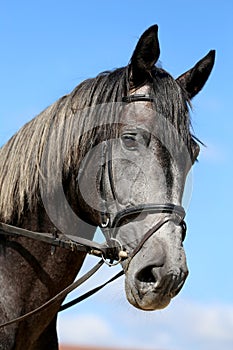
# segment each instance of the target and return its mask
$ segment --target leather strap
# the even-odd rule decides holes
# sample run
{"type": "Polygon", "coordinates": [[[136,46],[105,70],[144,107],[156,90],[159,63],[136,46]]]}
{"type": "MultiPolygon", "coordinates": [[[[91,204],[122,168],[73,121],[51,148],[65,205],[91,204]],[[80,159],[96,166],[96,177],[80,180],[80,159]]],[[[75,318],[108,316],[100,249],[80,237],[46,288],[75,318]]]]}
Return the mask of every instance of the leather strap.
{"type": "Polygon", "coordinates": [[[147,232],[143,237],[139,244],[136,247],[133,251],[130,256],[130,259],[132,259],[140,250],[146,241],[156,232],[166,223],[172,220],[170,217],[165,217],[158,222],[149,230],[147,232]]]}
{"type": "Polygon", "coordinates": [[[82,301],[91,296],[103,288],[107,285],[115,280],[121,276],[124,275],[124,271],[122,269],[121,271],[107,281],[100,285],[87,292],[80,296],[65,304],[60,307],[59,312],[60,312],[69,308],[70,307],[75,305],[82,301]]]}
{"type": "Polygon", "coordinates": [[[17,237],[21,236],[29,238],[50,244],[52,246],[56,246],[67,249],[86,252],[87,253],[98,256],[102,256],[102,254],[107,256],[110,250],[107,246],[83,238],[70,235],[59,235],[55,237],[50,233],[46,233],[36,232],[20,228],[3,223],[0,223],[0,233],[8,236],[17,237]]]}
{"type": "Polygon", "coordinates": [[[183,219],[185,215],[185,211],[183,207],[169,203],[161,204],[156,204],[150,203],[152,204],[145,204],[132,207],[121,210],[123,211],[118,212],[113,221],[112,226],[113,228],[117,228],[125,218],[129,217],[129,218],[133,215],[139,215],[140,213],[159,214],[165,213],[172,214],[176,214],[180,217],[181,221],[183,219]]]}
{"type": "Polygon", "coordinates": [[[0,324],[0,329],[4,327],[8,326],[14,323],[18,323],[21,322],[29,317],[34,315],[44,310],[50,306],[55,304],[55,303],[60,301],[64,298],[72,291],[78,287],[88,279],[102,266],[104,262],[101,260],[90,270],[80,278],[76,281],[71,284],[53,297],[39,307],[19,317],[7,322],[0,324]]]}
{"type": "Polygon", "coordinates": [[[180,227],[181,225],[182,233],[182,240],[184,239],[186,231],[186,225],[184,221],[185,220],[177,221],[177,218],[165,217],[160,220],[149,230],[147,232],[143,237],[142,239],[132,252],[129,257],[128,257],[126,266],[125,267],[125,271],[127,270],[130,262],[140,250],[147,240],[155,233],[165,224],[168,222],[173,221],[179,225],[180,227]]]}
{"type": "Polygon", "coordinates": [[[122,97],[122,102],[131,103],[131,102],[142,101],[146,101],[153,102],[154,100],[153,96],[152,96],[148,94],[131,94],[133,95],[129,95],[122,97]]]}

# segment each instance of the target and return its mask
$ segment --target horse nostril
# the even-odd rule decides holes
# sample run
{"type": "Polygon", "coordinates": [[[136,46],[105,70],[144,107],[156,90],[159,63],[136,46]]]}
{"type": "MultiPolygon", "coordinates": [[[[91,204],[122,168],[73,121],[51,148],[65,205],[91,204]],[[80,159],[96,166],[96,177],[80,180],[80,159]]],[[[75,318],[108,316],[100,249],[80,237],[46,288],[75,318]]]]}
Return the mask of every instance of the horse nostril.
{"type": "Polygon", "coordinates": [[[137,273],[136,277],[139,282],[150,283],[155,283],[157,281],[155,273],[153,272],[154,266],[148,266],[144,268],[137,273]]]}

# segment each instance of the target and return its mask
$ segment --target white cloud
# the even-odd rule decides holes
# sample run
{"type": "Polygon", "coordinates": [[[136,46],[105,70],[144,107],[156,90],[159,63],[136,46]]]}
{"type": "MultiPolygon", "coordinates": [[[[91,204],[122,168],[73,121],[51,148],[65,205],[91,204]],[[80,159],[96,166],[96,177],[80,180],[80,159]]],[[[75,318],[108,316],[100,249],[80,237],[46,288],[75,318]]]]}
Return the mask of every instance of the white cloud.
{"type": "MultiPolygon", "coordinates": [[[[168,308],[161,311],[151,312],[143,312],[134,308],[127,302],[124,291],[124,278],[120,278],[97,294],[89,299],[59,316],[59,334],[60,342],[101,346],[141,349],[188,350],[233,350],[233,304],[209,303],[185,299],[180,295],[172,301],[168,308]]],[[[85,284],[85,289],[87,290],[107,279],[116,271],[116,267],[114,271],[105,266],[101,271],[85,284]]],[[[89,269],[93,259],[87,259],[83,270],[89,269]]],[[[84,291],[82,287],[76,294],[80,294],[84,291]]],[[[72,297],[76,296],[74,292],[72,297]]]]}
{"type": "MultiPolygon", "coordinates": [[[[185,299],[180,295],[172,301],[168,308],[161,311],[151,312],[143,312],[130,306],[126,299],[124,292],[124,278],[120,278],[97,294],[89,299],[59,316],[59,334],[60,342],[64,342],[74,344],[90,344],[98,346],[108,346],[125,348],[144,349],[189,350],[233,350],[233,304],[228,305],[219,303],[207,303],[185,299]]],[[[115,267],[114,271],[105,266],[102,271],[85,284],[85,290],[92,289],[95,285],[108,278],[117,271],[115,267]]],[[[93,259],[87,259],[83,270],[89,269],[93,259]]],[[[84,291],[82,287],[76,294],[79,294],[84,291]]],[[[76,296],[74,292],[72,297],[76,296]]]]}
{"type": "Polygon", "coordinates": [[[60,341],[68,343],[92,344],[100,346],[107,346],[127,348],[128,347],[146,349],[189,350],[233,350],[233,305],[210,304],[206,304],[183,299],[179,297],[166,309],[162,311],[149,313],[137,310],[128,305],[121,297],[119,301],[110,302],[110,298],[106,295],[103,301],[103,295],[96,298],[96,300],[90,300],[85,304],[91,303],[92,313],[86,312],[82,308],[76,317],[73,313],[60,317],[59,322],[59,327],[60,341]],[[98,307],[94,305],[97,301],[98,307]]]}
{"type": "Polygon", "coordinates": [[[63,318],[59,318],[58,327],[60,330],[60,342],[68,344],[78,344],[76,343],[95,345],[101,343],[103,346],[106,341],[106,345],[108,345],[108,339],[113,339],[114,335],[111,328],[105,320],[99,316],[95,314],[89,313],[75,316],[64,316],[63,318]]]}
{"type": "Polygon", "coordinates": [[[186,327],[186,331],[190,338],[191,339],[199,341],[206,345],[205,349],[217,350],[221,348],[225,350],[233,348],[233,305],[207,304],[203,304],[191,302],[184,302],[184,310],[181,314],[187,322],[186,327]],[[226,344],[226,347],[221,345],[226,344]],[[227,348],[227,344],[229,345],[227,348]]]}

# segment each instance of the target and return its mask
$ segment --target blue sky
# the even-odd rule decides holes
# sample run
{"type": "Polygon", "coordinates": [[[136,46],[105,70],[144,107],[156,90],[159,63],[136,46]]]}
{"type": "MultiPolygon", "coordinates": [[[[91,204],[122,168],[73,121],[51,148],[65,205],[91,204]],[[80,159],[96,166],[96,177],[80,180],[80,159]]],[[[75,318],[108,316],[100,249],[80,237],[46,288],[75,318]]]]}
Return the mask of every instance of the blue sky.
{"type": "MultiPolygon", "coordinates": [[[[142,32],[151,25],[158,23],[162,66],[175,77],[187,70],[211,49],[217,49],[216,63],[212,74],[204,89],[193,101],[192,121],[195,133],[207,146],[202,152],[193,170],[193,193],[187,216],[188,232],[185,244],[190,274],[185,286],[180,294],[166,310],[151,314],[145,314],[131,308],[125,300],[122,281],[117,282],[77,308],[64,313],[59,320],[59,335],[61,340],[73,343],[78,342],[102,345],[140,346],[144,343],[144,348],[175,350],[216,350],[220,349],[229,350],[233,348],[233,304],[232,249],[233,245],[232,224],[232,187],[233,165],[232,159],[233,139],[233,123],[232,112],[233,90],[232,86],[233,76],[233,23],[232,19],[233,1],[199,0],[194,1],[176,0],[159,0],[77,1],[73,0],[61,1],[37,1],[2,1],[0,8],[1,76],[0,131],[0,144],[2,144],[26,122],[86,78],[96,76],[99,72],[127,65],[137,41],[142,32]]],[[[106,276],[114,273],[114,269],[106,269],[106,276]]]]}

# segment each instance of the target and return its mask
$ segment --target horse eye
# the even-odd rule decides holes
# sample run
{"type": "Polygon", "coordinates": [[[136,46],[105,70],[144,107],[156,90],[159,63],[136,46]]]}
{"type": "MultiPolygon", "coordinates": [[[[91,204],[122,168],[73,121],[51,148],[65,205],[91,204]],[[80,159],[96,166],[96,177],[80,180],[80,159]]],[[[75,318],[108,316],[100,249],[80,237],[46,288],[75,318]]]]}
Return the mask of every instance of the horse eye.
{"type": "Polygon", "coordinates": [[[124,145],[127,149],[131,149],[132,150],[137,148],[138,144],[138,143],[137,139],[136,134],[126,134],[122,136],[122,140],[124,144],[124,145]]]}

